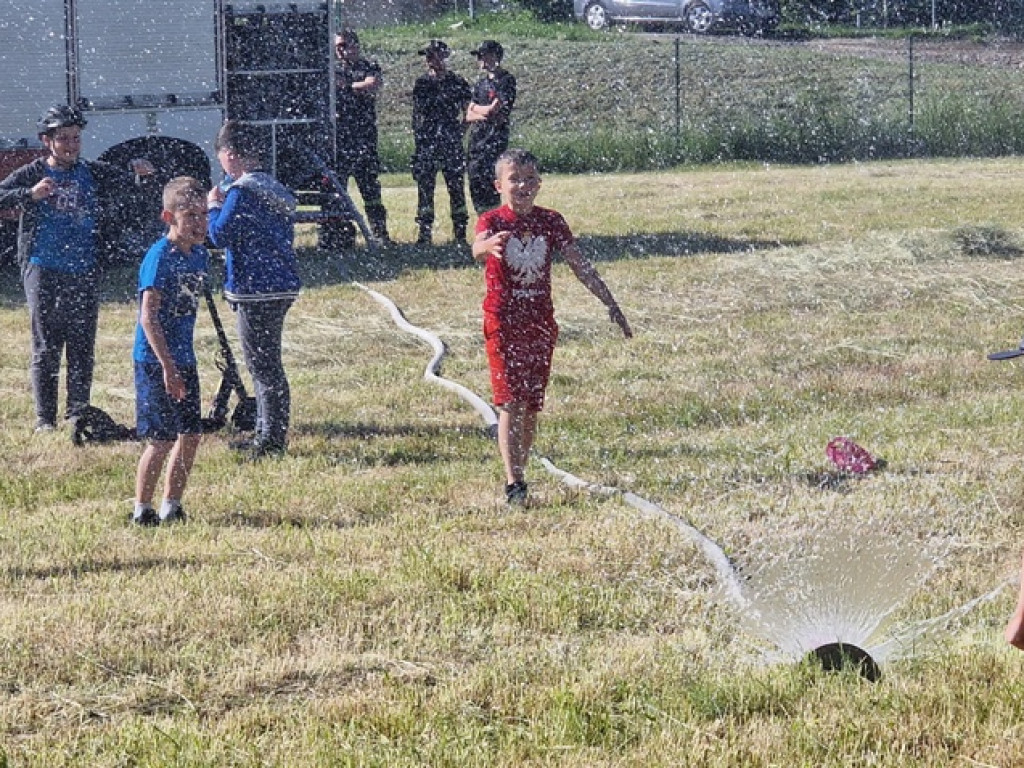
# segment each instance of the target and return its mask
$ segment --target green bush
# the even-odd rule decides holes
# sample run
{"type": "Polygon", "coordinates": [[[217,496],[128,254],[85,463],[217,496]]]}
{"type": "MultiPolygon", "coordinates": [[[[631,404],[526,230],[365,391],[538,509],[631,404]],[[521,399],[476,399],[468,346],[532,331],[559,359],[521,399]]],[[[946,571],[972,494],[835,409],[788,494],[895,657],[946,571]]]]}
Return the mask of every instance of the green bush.
{"type": "Polygon", "coordinates": [[[548,22],[570,20],[572,16],[572,3],[565,0],[514,0],[509,3],[510,7],[532,13],[540,20],[548,22]]]}

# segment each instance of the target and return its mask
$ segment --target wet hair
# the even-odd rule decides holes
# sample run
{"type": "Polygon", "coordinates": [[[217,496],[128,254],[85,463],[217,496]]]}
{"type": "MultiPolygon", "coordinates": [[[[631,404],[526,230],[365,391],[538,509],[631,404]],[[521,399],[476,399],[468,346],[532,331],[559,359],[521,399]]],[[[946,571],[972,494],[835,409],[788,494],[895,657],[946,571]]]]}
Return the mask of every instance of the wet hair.
{"type": "Polygon", "coordinates": [[[215,151],[226,149],[244,158],[264,162],[266,154],[266,147],[265,132],[261,127],[229,119],[224,124],[219,131],[215,140],[215,151]]]}
{"type": "Polygon", "coordinates": [[[164,187],[162,197],[162,205],[164,210],[181,210],[197,203],[205,204],[206,198],[206,191],[201,183],[197,179],[187,176],[179,176],[171,179],[164,187]]]}
{"type": "Polygon", "coordinates": [[[531,166],[540,171],[539,161],[534,154],[527,150],[519,148],[510,148],[503,152],[498,158],[495,163],[494,171],[496,179],[500,174],[500,169],[503,164],[511,164],[531,166]]]}

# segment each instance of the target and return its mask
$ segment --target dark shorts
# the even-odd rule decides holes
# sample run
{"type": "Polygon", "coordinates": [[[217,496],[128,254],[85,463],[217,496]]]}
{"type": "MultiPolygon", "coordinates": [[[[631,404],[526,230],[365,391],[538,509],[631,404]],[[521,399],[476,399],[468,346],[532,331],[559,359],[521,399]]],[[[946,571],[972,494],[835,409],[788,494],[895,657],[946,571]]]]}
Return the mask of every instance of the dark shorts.
{"type": "Polygon", "coordinates": [[[543,408],[546,388],[548,384],[553,354],[558,334],[558,327],[553,318],[523,322],[510,322],[499,319],[497,315],[488,312],[484,313],[484,333],[491,378],[494,405],[501,407],[513,402],[524,404],[530,411],[540,412],[543,408]]]}
{"type": "Polygon", "coordinates": [[[186,397],[180,401],[173,400],[165,390],[162,367],[159,363],[151,364],[135,361],[134,366],[135,374],[137,435],[141,439],[174,442],[180,434],[202,434],[200,387],[197,368],[178,369],[186,387],[186,397]]]}

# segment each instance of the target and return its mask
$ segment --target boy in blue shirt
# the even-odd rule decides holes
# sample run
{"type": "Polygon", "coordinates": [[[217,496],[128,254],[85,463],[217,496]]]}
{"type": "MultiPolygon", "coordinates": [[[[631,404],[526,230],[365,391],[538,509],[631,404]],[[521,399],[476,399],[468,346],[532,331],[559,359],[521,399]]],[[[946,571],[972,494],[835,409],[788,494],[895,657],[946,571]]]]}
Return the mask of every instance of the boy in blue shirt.
{"type": "Polygon", "coordinates": [[[135,506],[131,522],[145,526],[186,521],[181,501],[202,434],[200,391],[193,337],[198,305],[208,271],[209,254],[203,244],[206,238],[207,216],[206,191],[198,180],[189,177],[176,177],[164,188],[162,220],[169,227],[167,234],[150,248],[140,267],[139,282],[140,307],[133,354],[135,373],[137,434],[148,442],[137,467],[135,506]],[[165,459],[167,463],[163,501],[158,513],[151,504],[165,459]]]}

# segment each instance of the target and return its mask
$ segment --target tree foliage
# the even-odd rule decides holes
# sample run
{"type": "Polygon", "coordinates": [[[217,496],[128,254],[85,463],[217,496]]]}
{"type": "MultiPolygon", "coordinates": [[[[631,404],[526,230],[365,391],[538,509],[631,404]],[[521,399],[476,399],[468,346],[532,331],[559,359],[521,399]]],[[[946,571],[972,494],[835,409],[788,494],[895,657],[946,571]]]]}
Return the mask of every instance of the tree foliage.
{"type": "Polygon", "coordinates": [[[982,24],[1001,31],[1016,31],[1024,27],[1024,0],[901,0],[781,0],[783,18],[787,23],[802,24],[846,24],[878,27],[931,26],[933,21],[940,26],[982,24]]]}

